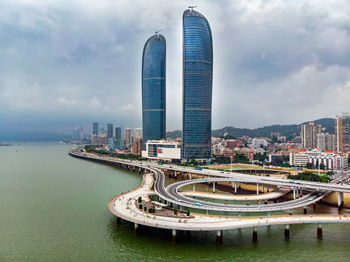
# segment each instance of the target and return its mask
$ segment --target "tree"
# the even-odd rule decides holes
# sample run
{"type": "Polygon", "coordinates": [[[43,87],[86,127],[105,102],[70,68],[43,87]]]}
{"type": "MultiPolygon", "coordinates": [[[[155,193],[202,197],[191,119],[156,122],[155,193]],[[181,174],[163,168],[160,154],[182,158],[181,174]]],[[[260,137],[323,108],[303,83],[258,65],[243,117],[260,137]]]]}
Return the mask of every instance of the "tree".
{"type": "Polygon", "coordinates": [[[175,207],[174,210],[174,215],[177,215],[178,211],[175,207]]]}
{"type": "Polygon", "coordinates": [[[311,169],[315,168],[313,167],[315,166],[311,163],[307,163],[306,166],[306,168],[311,169]]]}
{"type": "Polygon", "coordinates": [[[188,216],[190,216],[190,212],[188,208],[186,214],[188,216]]]}
{"type": "Polygon", "coordinates": [[[139,207],[139,209],[142,209],[142,204],[140,202],[139,207]]]}
{"type": "Polygon", "coordinates": [[[142,202],[142,198],[143,197],[139,196],[138,201],[138,203],[141,203],[142,202]]]}

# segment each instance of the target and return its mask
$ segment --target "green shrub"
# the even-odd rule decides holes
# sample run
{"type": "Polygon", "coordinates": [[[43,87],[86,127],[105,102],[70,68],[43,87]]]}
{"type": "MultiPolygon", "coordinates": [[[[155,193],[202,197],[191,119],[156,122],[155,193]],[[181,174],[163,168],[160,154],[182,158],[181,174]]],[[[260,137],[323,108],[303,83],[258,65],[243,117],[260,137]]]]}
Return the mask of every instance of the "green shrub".
{"type": "Polygon", "coordinates": [[[177,215],[178,211],[175,207],[174,210],[174,215],[177,215]]]}
{"type": "Polygon", "coordinates": [[[189,216],[190,216],[190,212],[191,211],[187,210],[186,215],[189,216]]]}
{"type": "Polygon", "coordinates": [[[142,202],[142,198],[143,197],[139,196],[138,201],[138,203],[141,203],[142,202]]]}
{"type": "Polygon", "coordinates": [[[142,204],[140,202],[139,207],[139,209],[142,209],[142,204]]]}
{"type": "Polygon", "coordinates": [[[144,211],[146,212],[147,211],[147,207],[145,205],[144,207],[144,211]]]}

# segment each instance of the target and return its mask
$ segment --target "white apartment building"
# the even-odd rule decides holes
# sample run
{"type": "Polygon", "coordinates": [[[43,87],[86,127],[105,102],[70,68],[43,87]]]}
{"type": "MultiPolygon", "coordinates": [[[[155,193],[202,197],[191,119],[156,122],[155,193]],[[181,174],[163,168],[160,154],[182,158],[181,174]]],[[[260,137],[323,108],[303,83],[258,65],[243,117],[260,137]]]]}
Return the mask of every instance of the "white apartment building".
{"type": "Polygon", "coordinates": [[[305,167],[308,163],[312,163],[315,167],[319,167],[319,165],[323,164],[326,170],[342,171],[348,168],[348,159],[346,155],[340,154],[333,151],[327,151],[323,152],[318,149],[314,149],[309,151],[305,150],[299,150],[298,152],[294,152],[290,153],[290,165],[305,167]]]}
{"type": "Polygon", "coordinates": [[[301,144],[302,148],[309,149],[316,148],[317,146],[317,135],[321,133],[322,129],[322,126],[317,124],[311,123],[306,124],[308,125],[302,125],[301,128],[301,144]]]}
{"type": "Polygon", "coordinates": [[[181,158],[181,143],[179,142],[163,140],[148,140],[146,143],[146,150],[142,151],[142,157],[145,158],[152,159],[167,160],[167,161],[175,159],[176,160],[180,160],[181,158]]]}
{"type": "Polygon", "coordinates": [[[321,134],[317,134],[317,148],[321,150],[322,151],[327,151],[331,150],[331,151],[335,150],[335,135],[327,133],[319,133],[321,134]]]}
{"type": "Polygon", "coordinates": [[[267,147],[268,144],[266,139],[258,138],[253,138],[251,144],[252,147],[256,148],[267,147]]]}

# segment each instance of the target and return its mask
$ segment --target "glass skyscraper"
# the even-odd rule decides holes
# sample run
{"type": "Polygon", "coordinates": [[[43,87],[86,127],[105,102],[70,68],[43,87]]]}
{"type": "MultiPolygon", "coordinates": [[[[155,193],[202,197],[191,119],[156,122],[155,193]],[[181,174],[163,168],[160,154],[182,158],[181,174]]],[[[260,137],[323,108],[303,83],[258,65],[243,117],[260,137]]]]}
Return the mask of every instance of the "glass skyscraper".
{"type": "Polygon", "coordinates": [[[212,100],[213,55],[212,36],[209,24],[205,17],[199,13],[191,9],[185,11],[183,15],[183,141],[182,156],[184,160],[193,159],[207,159],[211,158],[211,122],[212,100]]]}
{"type": "Polygon", "coordinates": [[[142,64],[142,110],[143,132],[143,149],[144,151],[147,140],[154,140],[165,139],[166,135],[166,56],[166,41],[164,36],[157,33],[148,39],[145,44],[143,51],[142,64]]]}

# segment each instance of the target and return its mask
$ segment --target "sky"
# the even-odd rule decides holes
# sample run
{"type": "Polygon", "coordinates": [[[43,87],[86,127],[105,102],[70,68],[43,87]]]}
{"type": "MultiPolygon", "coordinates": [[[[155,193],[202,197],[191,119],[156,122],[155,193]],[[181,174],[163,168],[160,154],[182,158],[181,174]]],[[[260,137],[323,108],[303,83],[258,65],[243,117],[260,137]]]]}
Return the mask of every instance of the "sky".
{"type": "Polygon", "coordinates": [[[141,127],[141,62],[144,43],[159,28],[167,41],[167,131],[182,128],[182,13],[190,5],[199,6],[195,9],[205,15],[210,24],[213,36],[214,60],[212,129],[228,126],[254,128],[274,124],[293,124],[325,117],[335,117],[339,112],[350,112],[350,0],[345,0],[164,0],[0,0],[0,129],[44,130],[48,131],[71,132],[73,126],[82,125],[89,127],[94,120],[104,124],[108,122],[125,127],[141,127]]]}

